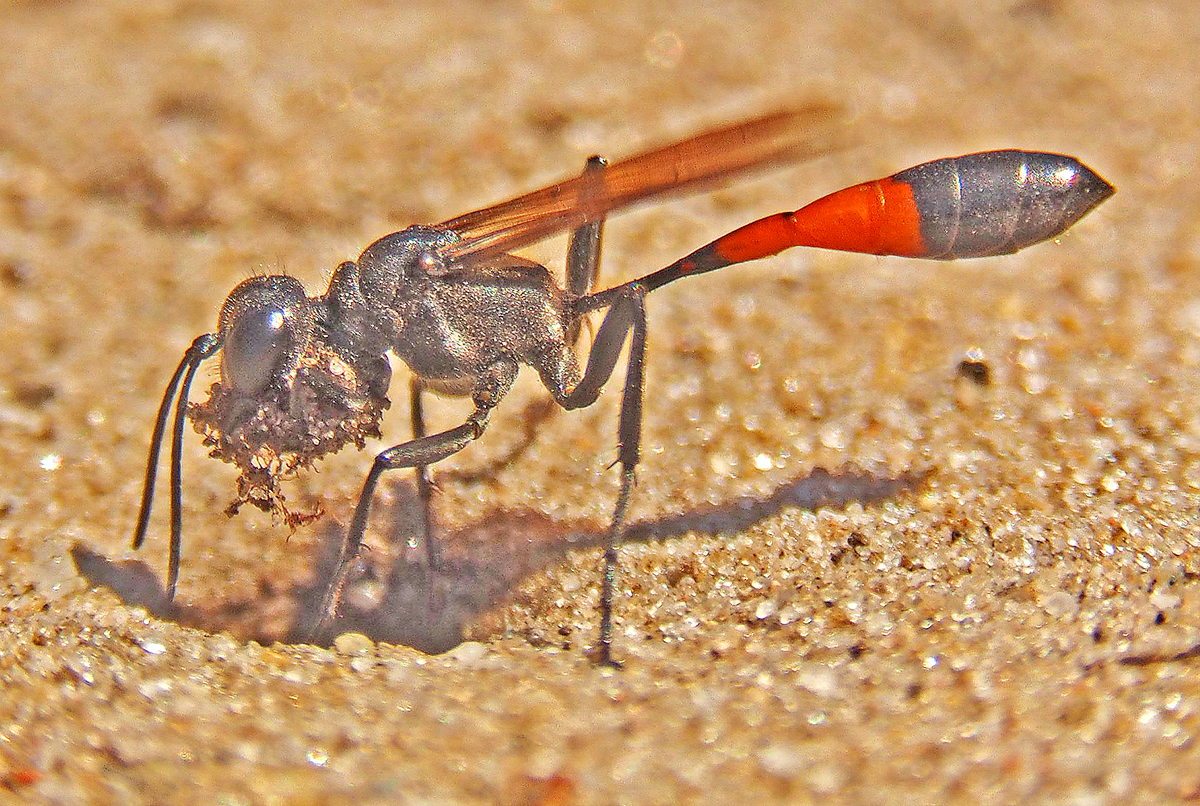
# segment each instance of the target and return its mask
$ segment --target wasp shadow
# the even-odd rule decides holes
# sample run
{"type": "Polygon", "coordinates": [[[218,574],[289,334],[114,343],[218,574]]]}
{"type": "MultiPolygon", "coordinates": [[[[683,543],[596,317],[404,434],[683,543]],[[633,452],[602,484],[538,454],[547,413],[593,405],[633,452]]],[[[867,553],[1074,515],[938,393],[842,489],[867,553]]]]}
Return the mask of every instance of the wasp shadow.
{"type": "MultiPolygon", "coordinates": [[[[569,550],[603,546],[607,531],[591,523],[553,521],[538,512],[526,511],[501,512],[458,530],[438,534],[442,561],[431,569],[410,536],[419,534],[419,503],[412,484],[398,481],[376,505],[374,519],[381,525],[387,550],[366,549],[346,591],[333,635],[358,631],[377,641],[401,644],[429,653],[443,652],[462,642],[465,628],[502,603],[523,579],[562,560],[569,550]]],[[[162,584],[148,565],[140,560],[112,561],[78,543],[71,550],[79,573],[93,585],[111,588],[126,604],[143,607],[157,617],[213,632],[226,631],[243,639],[267,643],[304,641],[319,617],[320,604],[344,540],[344,527],[332,522],[322,528],[311,583],[278,587],[264,580],[253,598],[211,605],[168,602],[162,584]]],[[[628,527],[623,543],[661,541],[691,533],[716,535],[737,533],[789,506],[810,509],[885,500],[922,483],[924,474],[887,478],[851,473],[832,474],[820,469],[807,476],[783,484],[764,497],[745,496],[685,512],[634,522],[628,527]]]]}

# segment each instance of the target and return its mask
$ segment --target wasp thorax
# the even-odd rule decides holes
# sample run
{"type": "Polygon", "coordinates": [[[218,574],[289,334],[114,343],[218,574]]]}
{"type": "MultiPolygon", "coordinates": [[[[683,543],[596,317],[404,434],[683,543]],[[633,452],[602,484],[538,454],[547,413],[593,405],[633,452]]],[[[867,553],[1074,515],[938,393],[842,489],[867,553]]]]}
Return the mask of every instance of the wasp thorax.
{"type": "Polygon", "coordinates": [[[220,320],[222,343],[221,379],[233,392],[249,395],[259,394],[274,381],[293,370],[304,350],[312,328],[311,304],[301,284],[293,278],[284,276],[255,277],[242,283],[231,293],[222,309],[220,320]]]}
{"type": "Polygon", "coordinates": [[[439,253],[441,249],[454,241],[457,236],[452,232],[424,226],[413,226],[401,231],[384,236],[366,248],[358,258],[359,282],[363,293],[368,299],[392,301],[404,284],[421,281],[424,277],[443,275],[448,269],[446,261],[439,253]]]}

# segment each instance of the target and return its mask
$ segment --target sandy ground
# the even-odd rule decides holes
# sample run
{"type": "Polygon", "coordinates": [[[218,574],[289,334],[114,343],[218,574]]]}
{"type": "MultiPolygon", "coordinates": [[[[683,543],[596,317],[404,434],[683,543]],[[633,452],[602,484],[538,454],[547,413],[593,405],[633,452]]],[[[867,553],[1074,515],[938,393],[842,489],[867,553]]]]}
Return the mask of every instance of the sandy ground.
{"type": "MultiPolygon", "coordinates": [[[[1004,2],[642,3],[525,2],[349,3],[9,2],[0,13],[0,593],[0,803],[1170,803],[1200,799],[1200,382],[1199,5],[1191,1],[1008,0],[1004,2]],[[771,109],[834,100],[842,109],[827,125],[837,153],[716,192],[631,213],[609,223],[603,276],[620,281],[659,267],[735,225],[926,159],[986,148],[1021,147],[1074,153],[1119,187],[1118,195],[1061,239],[1010,257],[949,264],[800,251],[672,286],[651,297],[645,448],[618,585],[615,673],[588,662],[597,622],[601,534],[616,496],[614,391],[586,411],[539,419],[537,379],[523,377],[485,438],[439,468],[436,506],[448,567],[431,576],[412,547],[413,489],[404,473],[385,483],[342,628],[357,631],[324,648],[293,641],[338,542],[372,453],[346,450],[288,486],[291,500],[329,514],[295,533],[258,511],[226,518],[235,475],[186,436],[183,570],[176,605],[162,601],[168,527],[163,497],[143,551],[129,551],[152,420],[168,377],[191,338],[210,329],[228,289],[252,273],[287,271],[317,293],[338,263],[411,221],[439,221],[576,172],[592,151],[616,156],[771,109]],[[986,385],[958,371],[967,356],[987,365],[986,385]]],[[[407,375],[398,366],[386,428],[374,451],[407,436],[407,375]]],[[[527,252],[561,271],[561,238],[527,252]]],[[[453,426],[466,412],[454,401],[436,406],[435,426],[453,426]]],[[[216,377],[203,369],[193,399],[216,377]]]]}

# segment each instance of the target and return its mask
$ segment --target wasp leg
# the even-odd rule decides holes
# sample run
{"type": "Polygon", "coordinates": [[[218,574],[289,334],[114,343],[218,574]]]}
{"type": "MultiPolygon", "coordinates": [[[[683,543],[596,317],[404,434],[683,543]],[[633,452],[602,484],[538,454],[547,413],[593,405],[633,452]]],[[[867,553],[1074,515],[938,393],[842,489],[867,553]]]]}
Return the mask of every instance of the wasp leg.
{"type": "Polygon", "coordinates": [[[425,467],[457,453],[484,433],[492,410],[511,388],[517,373],[517,365],[509,361],[501,361],[491,367],[480,379],[473,394],[475,409],[463,425],[431,435],[422,436],[392,447],[377,455],[364,483],[337,565],[326,589],[317,622],[309,634],[312,640],[318,639],[334,621],[342,592],[361,548],[368,521],[371,502],[380,477],[386,470],[425,467]]]}
{"type": "MultiPolygon", "coordinates": [[[[427,465],[420,464],[415,467],[416,484],[421,510],[420,517],[421,538],[425,548],[428,567],[432,571],[440,567],[439,551],[435,536],[431,509],[433,486],[429,478],[427,465]]],[[[423,385],[419,378],[413,377],[410,385],[411,399],[411,418],[412,434],[415,441],[426,436],[422,397],[423,385]]]]}
{"type": "MultiPolygon", "coordinates": [[[[566,289],[572,298],[582,296],[594,287],[598,278],[603,226],[606,218],[602,215],[594,219],[590,219],[572,232],[569,239],[566,269],[566,289]]],[[[592,156],[587,161],[582,176],[586,181],[581,196],[581,206],[586,211],[592,198],[601,194],[607,161],[601,156],[592,156]]]]}
{"type": "Polygon", "coordinates": [[[620,666],[612,657],[612,614],[617,558],[616,548],[623,536],[628,505],[635,478],[635,468],[639,461],[643,402],[646,337],[645,288],[634,284],[612,303],[592,343],[587,366],[582,378],[569,393],[561,397],[559,402],[566,409],[582,408],[593,403],[614,369],[627,334],[630,334],[630,347],[618,427],[618,462],[621,466],[620,489],[606,541],[600,606],[601,618],[596,662],[608,666],[620,666]]]}

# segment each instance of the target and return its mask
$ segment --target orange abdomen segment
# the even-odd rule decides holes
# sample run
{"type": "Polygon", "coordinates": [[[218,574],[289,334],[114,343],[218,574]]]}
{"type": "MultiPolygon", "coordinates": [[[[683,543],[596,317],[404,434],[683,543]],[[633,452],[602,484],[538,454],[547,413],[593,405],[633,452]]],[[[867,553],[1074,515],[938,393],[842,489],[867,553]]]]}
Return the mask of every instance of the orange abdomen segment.
{"type": "Polygon", "coordinates": [[[826,196],[791,214],[791,223],[797,242],[803,245],[880,255],[923,256],[927,250],[922,238],[920,213],[910,185],[891,177],[853,186],[826,196]]]}
{"type": "Polygon", "coordinates": [[[794,246],[807,246],[864,253],[921,256],[927,252],[921,237],[920,218],[910,186],[893,178],[887,178],[864,183],[832,193],[794,212],[777,214],[753,222],[724,236],[714,244],[721,257],[732,263],[768,256],[794,246]]]}
{"type": "MultiPolygon", "coordinates": [[[[1008,254],[1058,235],[1113,194],[1115,188],[1073,157],[1048,153],[1007,150],[978,153],[926,162],[889,177],[843,189],[817,200],[798,211],[767,216],[728,233],[669,266],[637,281],[650,291],[682,277],[696,275],[738,263],[768,257],[797,245],[863,253],[948,260],[1008,254]]],[[[603,298],[593,294],[592,303],[603,298]]]]}

